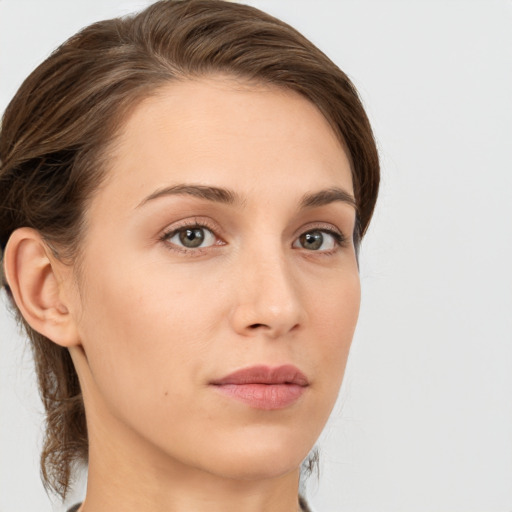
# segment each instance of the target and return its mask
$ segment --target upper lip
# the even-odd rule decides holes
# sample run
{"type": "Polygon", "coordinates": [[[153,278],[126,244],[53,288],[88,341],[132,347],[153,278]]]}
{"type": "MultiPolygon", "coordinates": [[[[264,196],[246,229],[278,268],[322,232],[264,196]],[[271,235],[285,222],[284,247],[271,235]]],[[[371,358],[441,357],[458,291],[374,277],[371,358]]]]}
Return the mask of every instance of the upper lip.
{"type": "Polygon", "coordinates": [[[286,364],[278,367],[271,367],[264,365],[259,365],[241,369],[234,372],[218,380],[212,381],[211,384],[216,385],[220,385],[235,384],[239,385],[248,384],[293,384],[303,386],[307,386],[309,383],[307,377],[296,367],[290,364],[286,364]]]}

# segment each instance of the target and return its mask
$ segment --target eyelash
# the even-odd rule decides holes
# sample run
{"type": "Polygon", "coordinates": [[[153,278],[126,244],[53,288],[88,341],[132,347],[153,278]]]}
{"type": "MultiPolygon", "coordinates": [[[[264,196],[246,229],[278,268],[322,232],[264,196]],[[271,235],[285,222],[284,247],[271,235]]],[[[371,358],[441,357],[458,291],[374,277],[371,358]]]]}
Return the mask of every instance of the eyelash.
{"type": "Polygon", "coordinates": [[[335,247],[331,250],[317,251],[307,251],[313,253],[318,252],[318,254],[322,254],[327,255],[333,254],[338,249],[347,246],[347,239],[344,234],[339,231],[333,229],[328,227],[323,227],[317,226],[306,230],[301,233],[299,237],[305,234],[313,232],[318,231],[322,233],[326,233],[333,237],[335,243],[335,247]]]}
{"type": "Polygon", "coordinates": [[[202,228],[210,231],[217,240],[219,240],[217,233],[216,235],[217,228],[210,225],[207,221],[201,220],[202,221],[193,220],[195,221],[185,222],[179,226],[174,226],[170,229],[164,232],[160,238],[160,241],[163,242],[168,249],[174,252],[185,254],[191,257],[199,256],[212,249],[212,247],[216,247],[226,245],[226,242],[219,243],[215,242],[212,246],[192,248],[183,247],[170,242],[169,240],[181,231],[188,229],[202,228]]]}
{"type": "MultiPolygon", "coordinates": [[[[214,244],[205,247],[189,248],[183,247],[168,241],[182,231],[188,229],[205,229],[211,232],[216,239],[219,240],[215,227],[211,226],[208,222],[195,220],[192,222],[186,222],[178,226],[174,226],[170,229],[164,232],[160,237],[160,241],[164,243],[167,248],[172,251],[181,253],[192,257],[201,255],[215,247],[226,245],[226,242],[218,243],[217,240],[214,244]]],[[[326,256],[334,254],[339,248],[346,247],[348,241],[346,236],[342,233],[330,227],[323,225],[315,225],[303,231],[295,238],[294,243],[303,235],[317,231],[328,234],[333,237],[335,244],[334,249],[320,251],[308,250],[304,248],[308,253],[317,255],[326,256]]]]}

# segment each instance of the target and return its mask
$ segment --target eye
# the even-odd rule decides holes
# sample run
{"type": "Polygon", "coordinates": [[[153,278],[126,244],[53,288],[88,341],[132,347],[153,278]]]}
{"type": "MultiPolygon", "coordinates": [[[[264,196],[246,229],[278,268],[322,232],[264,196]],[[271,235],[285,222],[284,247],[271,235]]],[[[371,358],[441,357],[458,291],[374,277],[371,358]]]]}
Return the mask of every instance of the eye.
{"type": "Polygon", "coordinates": [[[209,229],[203,226],[189,226],[177,229],[165,236],[165,239],[172,244],[190,249],[206,247],[214,245],[216,240],[214,233],[209,229]]]}
{"type": "Polygon", "coordinates": [[[341,245],[343,240],[342,236],[338,233],[325,230],[312,230],[302,234],[294,243],[292,246],[314,251],[330,251],[341,245]]]}

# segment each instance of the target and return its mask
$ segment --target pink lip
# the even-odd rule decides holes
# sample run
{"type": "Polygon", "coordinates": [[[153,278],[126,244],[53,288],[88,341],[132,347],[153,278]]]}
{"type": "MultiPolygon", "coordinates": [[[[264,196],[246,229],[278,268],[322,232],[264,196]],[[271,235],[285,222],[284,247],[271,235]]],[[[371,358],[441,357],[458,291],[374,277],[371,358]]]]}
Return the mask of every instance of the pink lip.
{"type": "Polygon", "coordinates": [[[299,369],[292,365],[285,365],[274,368],[260,365],[237,371],[211,383],[221,393],[244,403],[254,408],[268,410],[280,409],[288,406],[295,402],[304,392],[309,383],[307,378],[299,369]]]}

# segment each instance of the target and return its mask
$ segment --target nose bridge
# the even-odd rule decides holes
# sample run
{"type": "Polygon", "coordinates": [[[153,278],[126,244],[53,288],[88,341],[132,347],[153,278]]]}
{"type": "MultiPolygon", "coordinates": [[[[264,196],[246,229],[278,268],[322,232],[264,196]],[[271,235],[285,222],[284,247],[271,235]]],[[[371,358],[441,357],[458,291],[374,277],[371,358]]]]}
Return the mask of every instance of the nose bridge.
{"type": "Polygon", "coordinates": [[[241,258],[235,320],[237,330],[242,331],[246,334],[262,331],[272,337],[276,337],[291,330],[302,322],[303,311],[298,285],[294,278],[293,269],[288,262],[281,243],[272,242],[268,239],[266,244],[259,244],[258,248],[247,250],[241,258]]]}

